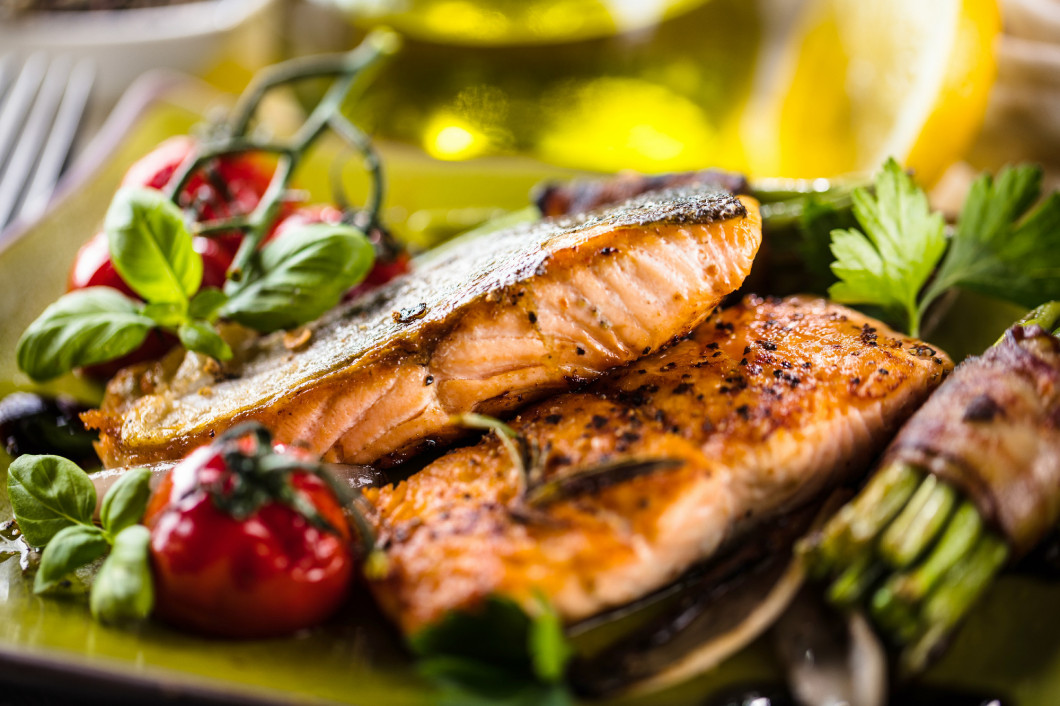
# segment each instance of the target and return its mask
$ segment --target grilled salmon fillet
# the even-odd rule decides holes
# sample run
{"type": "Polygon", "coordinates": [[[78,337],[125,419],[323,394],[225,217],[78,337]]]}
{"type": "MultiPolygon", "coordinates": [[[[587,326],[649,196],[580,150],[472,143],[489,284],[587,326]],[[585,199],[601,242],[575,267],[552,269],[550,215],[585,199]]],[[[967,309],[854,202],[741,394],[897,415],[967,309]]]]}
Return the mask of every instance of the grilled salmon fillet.
{"type": "Polygon", "coordinates": [[[101,409],[85,414],[86,423],[102,432],[98,450],[106,466],[142,464],[177,458],[237,423],[255,419],[271,429],[277,442],[300,442],[332,461],[363,463],[396,458],[459,432],[450,421],[451,415],[474,410],[498,414],[590,380],[684,336],[707,317],[723,297],[737,289],[749,271],[761,240],[760,220],[754,199],[703,189],[652,193],[610,209],[456,240],[418,259],[411,273],[332,311],[297,335],[280,333],[249,341],[224,367],[199,354],[182,352],[157,364],[127,369],[111,380],[101,409]]]}
{"type": "Polygon", "coordinates": [[[677,345],[607,375],[584,392],[563,394],[525,410],[511,423],[530,448],[539,448],[539,461],[527,477],[495,436],[488,436],[474,446],[454,450],[397,485],[367,491],[379,540],[389,559],[387,574],[371,583],[382,608],[409,634],[454,610],[472,610],[489,594],[503,594],[529,606],[540,590],[568,622],[626,603],[667,584],[761,521],[805,502],[836,481],[866,466],[898,427],[953,368],[946,355],[858,313],[818,298],[749,299],[719,312],[677,345]]]}

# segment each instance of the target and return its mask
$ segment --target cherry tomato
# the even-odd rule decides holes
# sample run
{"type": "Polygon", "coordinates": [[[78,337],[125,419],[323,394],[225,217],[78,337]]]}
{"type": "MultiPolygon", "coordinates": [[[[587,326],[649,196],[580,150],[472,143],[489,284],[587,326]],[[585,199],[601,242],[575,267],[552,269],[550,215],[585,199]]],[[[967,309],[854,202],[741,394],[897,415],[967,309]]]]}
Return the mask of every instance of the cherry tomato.
{"type": "MultiPolygon", "coordinates": [[[[250,213],[257,205],[271,181],[271,171],[258,161],[248,156],[235,155],[216,160],[206,169],[192,176],[181,195],[181,205],[192,210],[197,220],[204,221],[250,213]]],[[[122,186],[146,186],[159,189],[165,188],[181,166],[192,156],[197,144],[196,139],[186,136],[178,136],[165,141],[131,166],[123,178],[122,186]]],[[[98,233],[79,250],[68,278],[68,290],[97,286],[110,286],[134,298],[138,298],[117,273],[111,261],[106,234],[98,233]]],[[[229,267],[243,237],[239,232],[209,237],[194,238],[194,249],[204,258],[203,287],[222,287],[229,267]]],[[[141,348],[118,360],[86,368],[82,372],[93,378],[108,378],[126,365],[158,358],[175,345],[177,339],[167,334],[152,334],[141,348]]]]}
{"type": "Polygon", "coordinates": [[[275,453],[260,454],[240,440],[222,438],[218,443],[198,449],[173,468],[151,497],[144,521],[151,531],[151,556],[156,595],[156,615],[175,625],[218,636],[246,638],[284,635],[323,622],[344,602],[354,573],[350,533],[341,504],[325,481],[296,467],[287,478],[290,487],[307,499],[328,528],[320,527],[278,499],[266,499],[237,520],[232,509],[240,505],[239,490],[255,483],[256,466],[241,464],[238,471],[228,467],[225,456],[234,452],[254,460],[279,453],[298,463],[312,464],[303,451],[277,447],[275,453]]]}
{"type": "Polygon", "coordinates": [[[363,281],[354,287],[345,295],[345,299],[349,300],[386,283],[398,276],[410,271],[410,258],[408,252],[400,252],[389,263],[377,259],[372,269],[363,281]]]}
{"type": "MultiPolygon", "coordinates": [[[[202,222],[252,213],[270,184],[272,173],[261,161],[242,153],[217,159],[191,177],[181,193],[179,204],[182,208],[191,209],[197,221],[202,222]]],[[[174,177],[179,168],[193,155],[198,143],[191,136],[176,136],[165,141],[130,167],[122,181],[122,186],[146,186],[163,190],[174,177]]],[[[234,254],[242,238],[240,232],[213,236],[234,254]]]]}
{"type": "Polygon", "coordinates": [[[266,242],[274,239],[280,238],[302,226],[321,223],[334,224],[340,223],[344,215],[342,211],[336,207],[328,204],[313,204],[297,208],[282,218],[278,220],[272,231],[266,238],[266,242]]]}
{"type": "MultiPolygon", "coordinates": [[[[369,238],[376,244],[377,257],[373,267],[364,280],[349,291],[345,296],[347,300],[378,287],[396,277],[409,271],[409,255],[406,251],[386,252],[393,249],[380,247],[380,243],[385,236],[377,231],[370,234],[369,238]]],[[[301,226],[318,223],[336,224],[341,222],[344,215],[340,209],[326,204],[315,204],[296,209],[289,215],[277,222],[273,232],[267,239],[279,238],[301,226]]]]}

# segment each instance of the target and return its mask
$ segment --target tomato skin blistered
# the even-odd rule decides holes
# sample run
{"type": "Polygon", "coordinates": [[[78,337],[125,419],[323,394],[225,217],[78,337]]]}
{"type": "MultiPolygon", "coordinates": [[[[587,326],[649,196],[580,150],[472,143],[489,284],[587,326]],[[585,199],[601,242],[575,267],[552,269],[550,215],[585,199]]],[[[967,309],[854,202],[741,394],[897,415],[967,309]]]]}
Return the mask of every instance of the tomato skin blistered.
{"type": "Polygon", "coordinates": [[[285,635],[319,624],[332,615],[344,602],[353,576],[354,561],[350,543],[351,537],[341,504],[327,484],[315,475],[295,469],[288,480],[293,488],[307,499],[332,529],[320,528],[293,508],[277,500],[268,500],[246,517],[238,519],[219,507],[212,492],[218,489],[223,494],[231,491],[237,477],[227,468],[222,450],[216,445],[196,449],[167,475],[151,498],[144,521],[151,531],[151,559],[156,591],[156,615],[171,624],[205,634],[236,638],[256,638],[285,635]]]}

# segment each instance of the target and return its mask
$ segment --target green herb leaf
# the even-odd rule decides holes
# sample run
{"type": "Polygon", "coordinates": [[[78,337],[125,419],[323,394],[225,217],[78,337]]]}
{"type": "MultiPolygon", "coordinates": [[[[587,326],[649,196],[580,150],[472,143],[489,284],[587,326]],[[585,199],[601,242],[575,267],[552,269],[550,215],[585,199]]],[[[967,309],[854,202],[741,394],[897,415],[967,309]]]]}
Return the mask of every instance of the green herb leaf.
{"type": "Polygon", "coordinates": [[[191,318],[204,320],[212,323],[216,318],[220,309],[228,300],[227,295],[220,289],[209,287],[201,290],[192,299],[187,313],[191,318]]]}
{"type": "Polygon", "coordinates": [[[14,460],[8,469],[8,492],[13,511],[20,530],[27,543],[35,547],[44,547],[64,528],[79,524],[90,526],[97,498],[95,489],[87,474],[73,462],[57,456],[24,455],[14,460]]]}
{"type": "Polygon", "coordinates": [[[34,580],[34,593],[41,593],[56,585],[76,569],[86,565],[104,555],[111,546],[101,530],[95,526],[78,524],[65,527],[52,537],[42,555],[40,564],[34,580]]]}
{"type": "Polygon", "coordinates": [[[187,319],[187,307],[184,303],[170,302],[158,302],[156,303],[148,304],[144,306],[141,313],[163,327],[170,328],[176,328],[187,319]]]}
{"type": "Polygon", "coordinates": [[[831,249],[836,258],[831,270],[841,280],[829,288],[829,295],[839,302],[880,306],[894,316],[903,320],[911,334],[917,335],[919,327],[918,295],[935,268],[946,247],[941,214],[930,212],[926,195],[891,158],[877,177],[875,198],[864,188],[853,192],[854,214],[865,233],[856,230],[834,231],[831,249]]]}
{"type": "Polygon", "coordinates": [[[122,530],[115,538],[113,550],[102,566],[94,581],[90,595],[90,607],[92,615],[101,621],[110,623],[142,620],[150,614],[154,603],[154,593],[149,564],[150,531],[142,525],[133,525],[122,530]]]}
{"type": "Polygon", "coordinates": [[[198,289],[202,281],[203,265],[201,256],[194,250],[192,237],[186,228],[181,211],[162,192],[152,189],[127,187],[118,191],[107,212],[104,225],[114,266],[125,282],[140,296],[148,302],[186,302],[198,289]]]}
{"type": "Polygon", "coordinates": [[[338,303],[348,289],[362,280],[370,270],[374,259],[374,249],[365,236],[353,227],[312,223],[269,243],[261,252],[261,276],[235,288],[228,303],[221,309],[220,315],[259,331],[267,332],[296,326],[313,320],[338,303]]]}
{"type": "Polygon", "coordinates": [[[487,598],[475,612],[451,611],[440,621],[412,636],[409,644],[420,659],[418,666],[422,673],[449,688],[451,697],[464,696],[463,703],[491,702],[514,703],[543,703],[543,700],[524,702],[520,695],[533,694],[538,698],[560,699],[554,703],[569,703],[569,695],[560,683],[572,651],[565,638],[559,618],[543,597],[538,596],[537,616],[531,618],[517,603],[507,598],[495,595],[487,598]]]}
{"type": "Polygon", "coordinates": [[[804,199],[803,209],[798,218],[798,251],[811,277],[808,287],[815,293],[824,293],[836,280],[830,266],[833,259],[830,247],[832,231],[856,228],[856,221],[850,207],[841,208],[830,202],[816,196],[812,195],[804,199]]]}
{"type": "Polygon", "coordinates": [[[151,472],[145,468],[138,468],[127,471],[116,481],[103,498],[100,511],[100,520],[105,531],[112,538],[126,528],[140,522],[144,515],[150,495],[150,486],[151,472]]]}
{"type": "Polygon", "coordinates": [[[208,322],[201,321],[192,321],[179,326],[178,335],[181,342],[188,350],[205,354],[219,360],[228,360],[232,357],[233,353],[230,347],[208,322]]]}
{"type": "Polygon", "coordinates": [[[544,683],[557,683],[563,680],[566,667],[573,653],[564,633],[561,620],[549,602],[543,596],[537,595],[539,613],[532,620],[529,631],[528,644],[535,675],[544,683]]]}
{"type": "Polygon", "coordinates": [[[986,173],[975,180],[965,202],[951,246],[934,282],[925,296],[922,310],[949,288],[957,286],[1019,304],[1029,308],[1045,300],[1060,298],[1060,194],[1053,193],[1031,212],[1027,213],[1040,195],[1041,169],[1030,164],[1002,169],[994,180],[986,173]]]}
{"type": "Polygon", "coordinates": [[[457,657],[440,656],[417,661],[417,671],[426,678],[439,686],[441,693],[437,702],[439,706],[571,706],[575,703],[567,688],[560,684],[543,684],[529,680],[523,675],[511,672],[491,664],[457,657]]]}
{"type": "Polygon", "coordinates": [[[113,360],[138,348],[156,323],[141,314],[137,303],[115,290],[107,287],[92,287],[66,294],[46,309],[26,330],[19,341],[16,354],[19,368],[35,380],[47,380],[78,367],[113,360]]]}

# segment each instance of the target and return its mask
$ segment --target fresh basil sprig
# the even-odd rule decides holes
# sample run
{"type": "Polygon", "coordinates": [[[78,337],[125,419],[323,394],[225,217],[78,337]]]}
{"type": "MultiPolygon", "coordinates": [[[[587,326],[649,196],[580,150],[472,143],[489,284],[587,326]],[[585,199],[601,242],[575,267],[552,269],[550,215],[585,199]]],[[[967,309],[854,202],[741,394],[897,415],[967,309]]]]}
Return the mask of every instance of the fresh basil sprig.
{"type": "Polygon", "coordinates": [[[92,287],[68,293],[52,304],[26,329],[18,343],[16,354],[19,368],[36,380],[47,380],[77,367],[97,364],[118,358],[138,348],[156,325],[155,321],[144,315],[142,307],[119,291],[106,287],[92,287]]]}
{"type": "Polygon", "coordinates": [[[98,494],[88,475],[73,462],[57,456],[23,455],[13,461],[8,470],[8,491],[16,521],[27,543],[44,549],[34,583],[34,592],[41,593],[54,587],[73,571],[94,561],[110,552],[99,571],[91,589],[90,606],[95,617],[108,621],[146,617],[152,608],[153,594],[148,565],[146,528],[138,524],[144,515],[150,494],[150,471],[142,468],[125,472],[105,495],[100,510],[100,527],[92,522],[98,494]]]}
{"type": "Polygon", "coordinates": [[[211,326],[223,294],[217,290],[195,294],[202,282],[203,264],[180,212],[160,191],[143,188],[124,188],[118,191],[104,218],[111,258],[117,272],[146,303],[140,303],[108,287],[93,287],[68,293],[50,306],[25,331],[17,347],[18,366],[35,380],[47,380],[76,368],[114,360],[137,349],[153,328],[177,334],[187,348],[224,360],[231,357],[232,351],[211,326]],[[194,329],[194,335],[181,335],[188,327],[194,329]]]}
{"type": "Polygon", "coordinates": [[[47,380],[76,368],[110,361],[136,350],[152,330],[159,329],[176,335],[185,348],[225,361],[232,357],[233,351],[212,326],[221,316],[264,333],[308,323],[338,303],[344,294],[366,276],[374,263],[374,248],[362,232],[346,225],[312,224],[298,228],[267,244],[258,254],[253,277],[227,281],[226,292],[211,287],[199,291],[204,266],[179,209],[157,190],[142,188],[121,189],[108,209],[105,225],[112,260],[118,273],[146,303],[140,303],[107,286],[89,288],[65,294],[28,327],[17,345],[18,366],[35,380],[47,380]]]}
{"type": "Polygon", "coordinates": [[[259,331],[270,331],[293,327],[313,320],[337,304],[345,293],[367,275],[374,263],[374,249],[366,237],[357,229],[346,225],[310,224],[301,227],[267,244],[260,253],[260,276],[249,281],[228,283],[230,298],[220,309],[221,316],[259,331]]]}
{"type": "Polygon", "coordinates": [[[131,289],[147,302],[156,303],[171,302],[187,304],[191,296],[198,291],[203,275],[203,260],[194,250],[192,237],[185,226],[181,210],[159,191],[145,188],[125,188],[118,191],[105,216],[104,226],[114,267],[131,289]]]}
{"type": "Polygon", "coordinates": [[[112,551],[96,576],[90,596],[90,611],[96,619],[110,623],[142,620],[150,614],[154,604],[154,589],[148,560],[149,552],[150,532],[143,525],[132,525],[122,530],[115,538],[112,551]]]}

